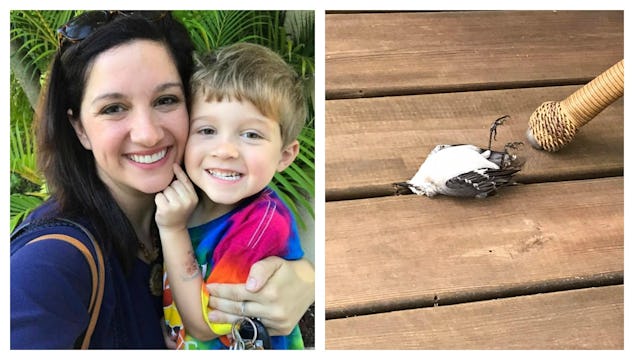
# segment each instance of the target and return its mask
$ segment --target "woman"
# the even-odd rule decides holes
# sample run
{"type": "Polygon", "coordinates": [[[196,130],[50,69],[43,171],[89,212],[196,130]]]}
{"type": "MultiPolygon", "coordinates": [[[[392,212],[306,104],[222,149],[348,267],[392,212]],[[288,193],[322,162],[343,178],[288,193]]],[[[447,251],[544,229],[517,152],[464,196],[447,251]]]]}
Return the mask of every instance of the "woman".
{"type": "MultiPolygon", "coordinates": [[[[60,28],[60,49],[53,60],[38,116],[38,160],[52,194],[51,200],[36,210],[27,220],[31,225],[12,242],[11,271],[11,348],[71,348],[81,339],[89,321],[88,308],[92,282],[86,260],[76,249],[58,241],[43,241],[24,246],[29,240],[44,234],[64,233],[90,245],[86,235],[79,228],[54,220],[63,216],[90,229],[104,255],[106,272],[104,296],[90,348],[164,348],[165,342],[160,324],[162,311],[157,264],[161,264],[157,231],[154,222],[154,196],[168,185],[173,177],[172,164],[181,163],[188,130],[188,86],[191,73],[193,47],[186,31],[168,12],[153,11],[143,12],[92,11],[79,16],[60,28]]],[[[313,300],[313,271],[307,262],[285,262],[274,257],[254,266],[246,286],[216,284],[210,287],[212,294],[210,304],[215,310],[210,315],[214,320],[232,322],[240,314],[261,318],[272,334],[287,334],[306,310],[286,299],[306,299],[307,307],[313,300]]]]}

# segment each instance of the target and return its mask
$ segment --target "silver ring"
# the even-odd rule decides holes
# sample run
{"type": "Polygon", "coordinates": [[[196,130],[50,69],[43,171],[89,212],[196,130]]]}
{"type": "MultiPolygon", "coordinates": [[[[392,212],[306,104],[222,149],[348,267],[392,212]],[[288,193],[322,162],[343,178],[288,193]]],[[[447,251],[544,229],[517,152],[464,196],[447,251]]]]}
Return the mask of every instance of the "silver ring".
{"type": "Polygon", "coordinates": [[[245,314],[245,309],[246,301],[242,301],[241,306],[241,314],[244,318],[245,314]]]}

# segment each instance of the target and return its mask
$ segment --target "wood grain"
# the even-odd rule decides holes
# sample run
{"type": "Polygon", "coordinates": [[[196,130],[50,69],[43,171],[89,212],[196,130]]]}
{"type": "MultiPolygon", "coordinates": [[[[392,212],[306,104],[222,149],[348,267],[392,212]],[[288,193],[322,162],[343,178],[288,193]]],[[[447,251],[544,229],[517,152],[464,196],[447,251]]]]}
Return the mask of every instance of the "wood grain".
{"type": "Polygon", "coordinates": [[[328,318],[430,305],[436,296],[444,303],[453,303],[486,297],[499,297],[513,291],[521,293],[549,290],[544,286],[559,287],[583,286],[591,281],[591,286],[622,282],[624,245],[623,196],[623,177],[524,185],[507,188],[494,197],[484,199],[428,198],[412,195],[332,202],[326,204],[325,294],[326,312],[328,318]]]}
{"type": "Polygon", "coordinates": [[[624,98],[616,101],[580,130],[571,144],[556,153],[533,150],[524,139],[530,115],[545,101],[561,101],[624,57],[624,11],[446,11],[442,12],[400,12],[332,13],[326,15],[325,154],[325,300],[327,349],[620,349],[624,347],[624,98]],[[516,179],[520,185],[507,188],[488,199],[425,198],[414,195],[393,196],[393,183],[410,179],[435,145],[467,143],[488,146],[489,127],[496,118],[508,114],[512,118],[499,129],[493,149],[500,149],[508,142],[520,141],[526,143],[520,153],[527,163],[516,179]]]}
{"type": "Polygon", "coordinates": [[[622,285],[612,286],[533,295],[447,306],[432,307],[326,321],[326,349],[624,349],[624,290],[622,285]]]}
{"type": "Polygon", "coordinates": [[[623,58],[623,11],[497,11],[461,12],[374,13],[356,14],[326,14],[326,99],[476,90],[483,89],[510,88],[537,85],[585,83],[623,58]]]}
{"type": "Polygon", "coordinates": [[[389,195],[393,193],[392,183],[407,180],[412,177],[433,147],[439,144],[470,143],[487,147],[490,126],[495,119],[508,113],[512,118],[498,128],[497,141],[493,144],[498,150],[507,142],[520,141],[526,144],[520,153],[528,161],[516,180],[527,183],[622,175],[624,162],[624,99],[619,99],[581,129],[573,142],[556,154],[530,148],[525,137],[529,117],[542,102],[561,100],[577,90],[579,86],[535,88],[392,97],[326,101],[326,200],[349,199],[371,196],[389,195]]]}

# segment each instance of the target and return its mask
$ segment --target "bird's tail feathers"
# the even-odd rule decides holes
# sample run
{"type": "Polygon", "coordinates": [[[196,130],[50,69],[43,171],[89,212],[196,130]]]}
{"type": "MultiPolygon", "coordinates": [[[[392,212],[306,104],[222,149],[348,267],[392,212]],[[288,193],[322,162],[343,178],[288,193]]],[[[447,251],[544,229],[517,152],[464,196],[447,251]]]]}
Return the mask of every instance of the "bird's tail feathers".
{"type": "Polygon", "coordinates": [[[411,194],[413,193],[408,182],[397,182],[392,184],[394,188],[394,191],[395,195],[404,195],[411,194]]]}

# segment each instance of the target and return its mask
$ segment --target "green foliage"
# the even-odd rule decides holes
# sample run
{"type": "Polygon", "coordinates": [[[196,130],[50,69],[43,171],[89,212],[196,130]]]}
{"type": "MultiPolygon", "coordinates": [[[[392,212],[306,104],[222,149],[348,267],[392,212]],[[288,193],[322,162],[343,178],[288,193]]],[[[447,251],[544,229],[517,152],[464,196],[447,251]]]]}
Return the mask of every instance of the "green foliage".
{"type": "MultiPolygon", "coordinates": [[[[74,15],[75,11],[10,11],[10,40],[18,45],[18,50],[23,56],[19,61],[32,65],[33,71],[38,70],[42,73],[45,72],[53,55],[57,51],[58,45],[58,40],[56,30],[60,25],[65,23],[74,15]]],[[[33,72],[32,76],[37,75],[33,72]]]]}
{"type": "Polygon", "coordinates": [[[42,185],[42,178],[36,173],[35,154],[35,136],[32,131],[31,126],[31,117],[26,116],[32,112],[29,103],[25,101],[24,95],[21,96],[21,90],[15,81],[12,81],[11,121],[10,142],[10,166],[11,172],[16,174],[28,181],[36,185],[42,185]]]}
{"type": "MultiPolygon", "coordinates": [[[[205,52],[221,46],[237,42],[255,42],[273,49],[292,65],[304,80],[309,107],[309,117],[299,139],[301,146],[299,155],[290,167],[275,177],[272,183],[276,190],[293,210],[300,225],[306,227],[301,216],[301,210],[314,216],[313,208],[315,163],[314,97],[313,89],[314,79],[314,11],[173,11],[174,16],[186,26],[198,52],[205,52]]],[[[11,71],[11,153],[10,157],[11,167],[11,230],[25,216],[47,198],[46,184],[37,170],[35,160],[35,137],[31,129],[33,110],[36,106],[33,94],[44,82],[49,63],[58,47],[57,29],[80,11],[10,11],[11,71]]]]}
{"type": "Polygon", "coordinates": [[[269,16],[267,12],[251,11],[175,11],[174,16],[183,23],[189,32],[197,52],[201,53],[210,51],[216,48],[238,42],[256,42],[260,40],[260,35],[254,31],[269,23],[269,16]]]}
{"type": "Polygon", "coordinates": [[[35,145],[35,137],[31,127],[32,109],[18,82],[11,76],[11,93],[10,112],[11,116],[10,127],[10,189],[11,193],[10,200],[10,222],[12,230],[33,208],[38,206],[46,196],[46,192],[42,190],[44,185],[43,178],[36,172],[35,145]]]}
{"type": "Polygon", "coordinates": [[[301,227],[306,230],[306,225],[302,220],[299,207],[301,206],[306,211],[313,217],[315,216],[314,208],[311,202],[314,198],[315,186],[315,166],[314,161],[315,147],[314,128],[305,127],[298,138],[300,145],[300,153],[294,162],[284,171],[275,175],[272,184],[276,191],[292,210],[301,227]]]}
{"type": "Polygon", "coordinates": [[[34,209],[42,203],[42,199],[38,197],[17,193],[16,194],[12,193],[10,196],[10,227],[11,231],[34,209]]]}

